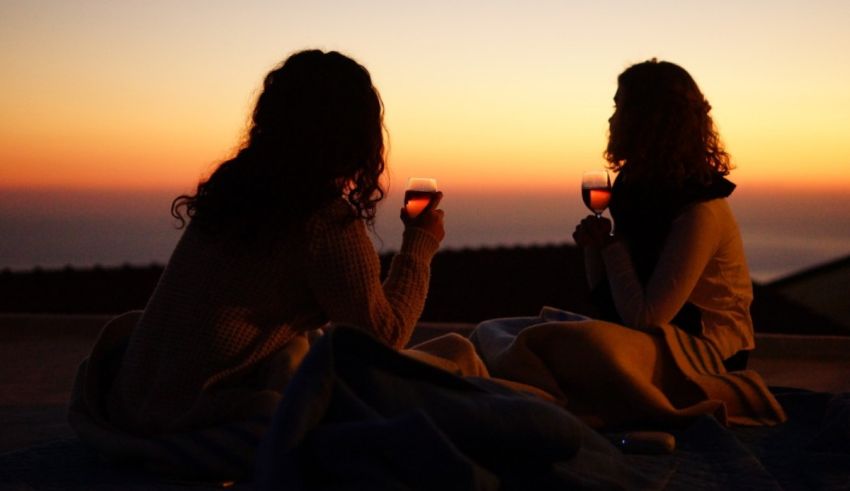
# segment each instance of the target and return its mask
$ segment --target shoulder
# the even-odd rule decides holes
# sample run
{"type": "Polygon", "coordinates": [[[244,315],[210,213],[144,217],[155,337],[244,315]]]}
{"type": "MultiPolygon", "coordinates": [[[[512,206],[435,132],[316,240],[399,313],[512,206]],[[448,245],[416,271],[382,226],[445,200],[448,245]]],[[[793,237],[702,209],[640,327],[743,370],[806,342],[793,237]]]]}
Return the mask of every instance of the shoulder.
{"type": "Polygon", "coordinates": [[[321,206],[317,211],[317,213],[340,218],[355,217],[355,211],[351,204],[342,197],[338,197],[329,201],[321,206]]]}
{"type": "Polygon", "coordinates": [[[733,214],[727,200],[722,197],[710,200],[698,202],[686,206],[673,222],[672,227],[681,233],[698,235],[702,237],[712,237],[717,238],[731,227],[737,227],[733,214]]]}
{"type": "Polygon", "coordinates": [[[306,240],[311,243],[339,242],[344,237],[351,241],[356,236],[366,236],[366,231],[364,221],[359,219],[353,207],[343,198],[337,198],[324,204],[311,214],[305,224],[306,240]]]}
{"type": "Polygon", "coordinates": [[[678,216],[675,221],[680,222],[701,222],[723,220],[732,217],[732,212],[727,200],[723,197],[709,200],[697,202],[686,206],[678,216]]]}
{"type": "Polygon", "coordinates": [[[361,221],[357,217],[354,209],[344,198],[340,197],[329,201],[323,204],[312,213],[307,220],[307,228],[312,229],[325,226],[329,224],[346,224],[361,221]]]}

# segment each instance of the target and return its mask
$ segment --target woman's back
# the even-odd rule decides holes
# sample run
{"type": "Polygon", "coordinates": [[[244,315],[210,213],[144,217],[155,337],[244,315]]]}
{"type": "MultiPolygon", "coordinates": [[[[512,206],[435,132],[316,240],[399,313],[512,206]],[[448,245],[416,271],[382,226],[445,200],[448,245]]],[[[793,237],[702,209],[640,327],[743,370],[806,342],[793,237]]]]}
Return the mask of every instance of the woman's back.
{"type": "Polygon", "coordinates": [[[81,437],[110,458],[144,461],[162,471],[180,475],[247,476],[253,470],[253,454],[291,377],[308,351],[312,334],[329,321],[359,327],[390,347],[402,348],[409,340],[427,296],[431,260],[445,234],[438,201],[414,219],[406,215],[401,247],[382,282],[380,261],[366,230],[386,192],[382,179],[385,168],[383,106],[366,68],[340,53],[309,50],[294,54],[266,75],[245,140],[235,156],[223,163],[190,194],[179,196],[172,204],[172,215],[183,224],[189,223],[143,315],[124,315],[107,325],[80,370],[69,413],[71,424],[81,437]]]}
{"type": "Polygon", "coordinates": [[[704,248],[707,261],[688,299],[700,311],[703,336],[715,345],[726,359],[741,349],[749,350],[754,348],[753,327],[749,309],[753,299],[752,282],[747,264],[742,240],[736,220],[726,199],[714,199],[696,204],[672,224],[676,228],[678,220],[693,220],[701,232],[702,244],[697,246],[704,248]]]}
{"type": "Polygon", "coordinates": [[[111,404],[114,417],[124,419],[122,426],[152,431],[208,424],[207,418],[217,419],[215,414],[196,414],[196,408],[206,393],[230,386],[250,384],[244,380],[256,366],[290,340],[295,334],[323,326],[326,321],[307,287],[306,252],[312,240],[302,229],[274,242],[250,241],[234,237],[214,237],[195,225],[190,225],[181,239],[130,340],[121,370],[117,378],[111,404]]]}

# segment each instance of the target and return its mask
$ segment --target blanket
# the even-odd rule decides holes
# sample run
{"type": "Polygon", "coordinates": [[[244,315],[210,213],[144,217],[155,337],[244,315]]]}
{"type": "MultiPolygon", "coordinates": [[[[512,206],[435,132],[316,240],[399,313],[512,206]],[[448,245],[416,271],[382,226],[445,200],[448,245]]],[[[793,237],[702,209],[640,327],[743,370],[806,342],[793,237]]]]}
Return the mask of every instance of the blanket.
{"type": "MultiPolygon", "coordinates": [[[[850,490],[850,394],[832,394],[777,387],[770,390],[788,413],[788,421],[778,426],[726,427],[711,416],[701,414],[685,427],[667,429],[676,437],[677,447],[673,454],[626,454],[612,459],[630,469],[625,473],[640,472],[644,477],[635,487],[645,490],[685,491],[710,489],[777,490],[850,490]]],[[[210,491],[222,488],[212,485],[187,487],[185,483],[166,481],[131,467],[121,467],[105,463],[77,439],[64,438],[0,454],[0,490],[54,491],[58,489],[73,491],[144,491],[210,491]]],[[[432,459],[420,458],[406,463],[410,471],[422,463],[424,473],[431,469],[432,459]]],[[[249,482],[237,482],[230,490],[252,491],[258,488],[249,482]]],[[[396,451],[411,454],[413,441],[400,436],[405,442],[396,451]]],[[[615,442],[621,433],[607,431],[604,436],[615,442]]],[[[308,468],[311,457],[308,453],[300,465],[308,468]]],[[[311,431],[321,431],[324,423],[318,422],[311,431]]],[[[379,445],[362,447],[362,453],[379,445]]],[[[611,469],[602,465],[600,473],[611,469]]],[[[457,489],[461,486],[450,486],[446,489],[457,489]]],[[[372,457],[382,465],[379,457],[372,457]]],[[[275,465],[272,461],[263,465],[275,465]]]]}
{"type": "Polygon", "coordinates": [[[663,325],[644,330],[630,329],[618,324],[597,320],[546,307],[538,317],[496,319],[479,324],[471,337],[491,374],[538,387],[553,395],[570,411],[595,428],[613,428],[638,424],[645,426],[684,426],[698,415],[711,414],[724,424],[751,425],[774,425],[786,420],[784,411],[758,374],[751,370],[727,372],[718,351],[709,342],[669,325],[663,325]]]}
{"type": "MultiPolygon", "coordinates": [[[[113,424],[106,409],[108,394],[130,336],[141,312],[128,312],[109,321],[102,330],[89,356],[79,367],[72,392],[68,415],[68,422],[83,442],[94,450],[105,460],[119,464],[128,463],[142,467],[171,479],[223,483],[248,477],[253,473],[255,451],[282,396],[281,392],[272,388],[256,388],[221,391],[218,402],[227,407],[248,407],[242,413],[250,416],[205,427],[188,429],[183,432],[151,435],[133,434],[113,424]]],[[[309,349],[307,337],[297,337],[276,355],[272,361],[279,367],[296,367],[309,349]]]]}
{"type": "MultiPolygon", "coordinates": [[[[850,394],[833,394],[773,386],[771,392],[786,410],[788,418],[783,424],[772,426],[744,426],[726,427],[713,417],[701,414],[684,427],[668,429],[677,439],[677,450],[671,455],[626,455],[626,460],[643,471],[652,482],[651,489],[676,490],[710,489],[725,490],[850,490],[850,394]]],[[[616,438],[618,433],[608,433],[609,437],[616,438]]]]}
{"type": "Polygon", "coordinates": [[[622,454],[604,438],[558,405],[511,389],[484,377],[463,377],[390,349],[356,328],[338,327],[315,344],[290,383],[258,454],[255,486],[260,490],[296,489],[609,489],[644,487],[643,476],[624,461],[622,454]]]}

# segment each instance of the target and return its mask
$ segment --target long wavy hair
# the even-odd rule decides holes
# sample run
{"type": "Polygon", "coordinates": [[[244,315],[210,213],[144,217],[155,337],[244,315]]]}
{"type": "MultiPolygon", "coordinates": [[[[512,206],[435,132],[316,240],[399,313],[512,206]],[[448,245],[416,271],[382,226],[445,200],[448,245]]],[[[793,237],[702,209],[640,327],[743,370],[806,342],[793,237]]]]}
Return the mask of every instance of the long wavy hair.
{"type": "Polygon", "coordinates": [[[359,217],[372,226],[377,204],[386,194],[381,178],[385,168],[383,105],[368,71],[355,61],[337,52],[308,50],[295,53],[267,75],[253,111],[251,123],[244,142],[234,157],[220,164],[210,176],[198,184],[195,194],[180,195],[172,202],[171,213],[184,227],[188,218],[208,230],[251,234],[264,224],[271,223],[279,230],[305,221],[310,214],[327,202],[343,196],[353,208],[352,218],[359,217]]]}
{"type": "Polygon", "coordinates": [[[640,181],[647,180],[670,187],[680,187],[686,182],[708,185],[717,175],[726,176],[732,167],[710,114],[711,107],[688,72],[676,64],[653,59],[629,67],[619,75],[615,111],[610,120],[608,145],[604,155],[611,169],[640,181]]]}

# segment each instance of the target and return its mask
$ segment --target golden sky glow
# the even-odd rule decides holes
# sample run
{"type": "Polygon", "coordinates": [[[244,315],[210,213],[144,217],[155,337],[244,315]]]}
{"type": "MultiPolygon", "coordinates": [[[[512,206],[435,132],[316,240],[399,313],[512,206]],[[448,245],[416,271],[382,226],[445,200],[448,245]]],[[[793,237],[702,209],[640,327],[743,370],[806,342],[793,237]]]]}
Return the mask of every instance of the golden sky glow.
{"type": "Polygon", "coordinates": [[[262,75],[293,51],[312,47],[341,50],[369,68],[386,105],[386,123],[391,136],[390,168],[396,187],[412,174],[437,177],[444,188],[463,188],[481,182],[494,186],[576,187],[581,170],[600,166],[616,77],[627,65],[653,57],[676,62],[691,72],[713,106],[716,123],[738,168],[732,175],[738,183],[850,186],[850,2],[806,0],[597,2],[546,1],[312,2],[155,1],[145,2],[4,0],[0,8],[0,187],[190,187],[238,144],[262,75]]]}

